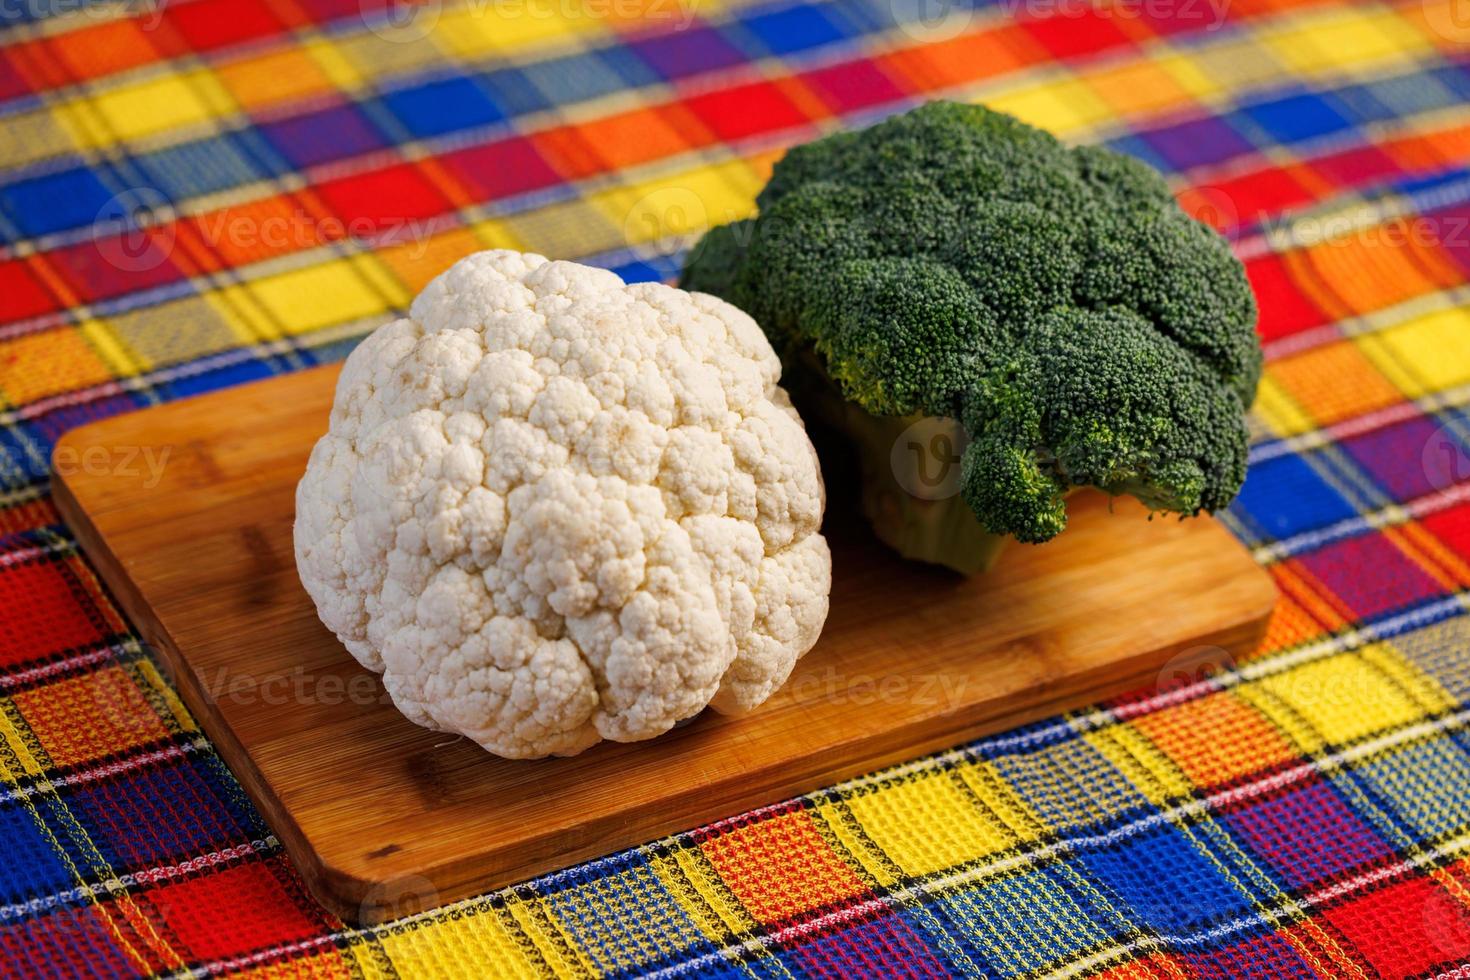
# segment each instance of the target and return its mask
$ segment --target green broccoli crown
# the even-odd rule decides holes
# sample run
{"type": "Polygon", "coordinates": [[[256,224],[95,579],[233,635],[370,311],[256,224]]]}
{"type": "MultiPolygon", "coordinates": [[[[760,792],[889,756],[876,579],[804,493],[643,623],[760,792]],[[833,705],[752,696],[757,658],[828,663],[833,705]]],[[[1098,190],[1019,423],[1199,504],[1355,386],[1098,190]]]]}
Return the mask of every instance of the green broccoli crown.
{"type": "Polygon", "coordinates": [[[1049,134],[982,107],[937,101],[859,132],[835,135],[789,151],[758,198],[758,217],[712,229],[692,252],[681,285],[723,296],[755,316],[784,355],[811,348],[845,395],[873,415],[933,414],[958,418],[972,439],[963,457],[963,497],[987,530],[1029,541],[1047,540],[1065,526],[1064,492],[1077,485],[1133,495],[1155,509],[1190,514],[1226,507],[1244,480],[1247,444],[1244,417],[1262,370],[1254,299],[1240,264],[1221,237],[1180,210],[1159,174],[1129,157],[1094,147],[1067,148],[1049,134]]]}

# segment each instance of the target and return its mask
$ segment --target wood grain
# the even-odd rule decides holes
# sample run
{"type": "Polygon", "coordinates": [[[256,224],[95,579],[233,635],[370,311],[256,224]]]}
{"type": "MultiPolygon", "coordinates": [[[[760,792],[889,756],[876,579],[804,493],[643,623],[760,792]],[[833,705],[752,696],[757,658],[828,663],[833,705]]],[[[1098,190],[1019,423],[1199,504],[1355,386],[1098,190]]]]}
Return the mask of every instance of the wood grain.
{"type": "Polygon", "coordinates": [[[1073,498],[1071,528],[1051,545],[1008,549],[994,573],[969,581],[893,558],[858,524],[828,515],[834,562],[832,611],[822,638],[784,689],[743,720],[707,714],[654,742],[601,745],[576,758],[519,763],[492,758],[472,743],[415,727],[389,706],[375,677],[358,666],[319,621],[295,573],[291,536],[295,485],[328,415],[337,368],[325,367],[130,414],[71,431],[57,448],[56,502],[133,622],[169,662],[184,698],[281,838],[320,900],[346,919],[370,921],[479,893],[1097,699],[1198,664],[1189,648],[1217,648],[1204,661],[1246,652],[1259,640],[1276,594],[1269,578],[1222,526],[1210,519],[1147,521],[1137,505],[1086,494],[1073,498]],[[160,475],[142,466],[74,465],[148,451],[165,462],[160,475]]]}

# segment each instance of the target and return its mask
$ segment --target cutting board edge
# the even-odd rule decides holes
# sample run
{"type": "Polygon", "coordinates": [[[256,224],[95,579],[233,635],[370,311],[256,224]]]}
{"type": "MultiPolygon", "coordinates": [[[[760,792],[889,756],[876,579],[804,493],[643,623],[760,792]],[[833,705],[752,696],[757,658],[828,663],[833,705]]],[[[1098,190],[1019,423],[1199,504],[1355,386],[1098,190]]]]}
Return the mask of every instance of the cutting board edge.
{"type": "MultiPolygon", "coordinates": [[[[54,472],[52,501],[130,622],[137,627],[145,643],[157,651],[168,678],[190,712],[256,805],[267,812],[269,825],[302,874],[314,896],[339,917],[351,921],[362,901],[343,905],[343,892],[334,882],[334,869],[320,857],[309,836],[281,802],[233,729],[210,706],[210,700],[164,623],[141,595],[119,559],[76,496],[66,474],[54,472]],[[266,800],[276,805],[261,805],[266,800]]],[[[109,418],[70,431],[56,445],[58,451],[75,432],[84,437],[87,429],[108,424],[109,418]]],[[[356,882],[347,891],[356,892],[356,882]]]]}

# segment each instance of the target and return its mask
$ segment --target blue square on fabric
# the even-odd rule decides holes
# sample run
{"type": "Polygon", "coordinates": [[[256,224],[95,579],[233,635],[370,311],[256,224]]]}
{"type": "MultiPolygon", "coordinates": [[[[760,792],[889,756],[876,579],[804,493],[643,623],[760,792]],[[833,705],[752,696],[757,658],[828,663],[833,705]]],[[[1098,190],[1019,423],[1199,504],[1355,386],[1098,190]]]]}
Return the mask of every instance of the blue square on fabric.
{"type": "Polygon", "coordinates": [[[929,937],[931,946],[946,948],[938,939],[957,943],[967,958],[979,965],[988,966],[989,975],[1011,976],[1037,971],[1072,956],[1078,951],[1102,944],[1127,930],[1129,925],[1096,899],[1096,893],[1082,886],[1075,871],[1059,866],[1026,869],[1018,874],[997,876],[976,885],[959,888],[926,905],[934,924],[945,935],[929,937]],[[997,915],[996,910],[1006,910],[1012,914],[997,915]]]}
{"type": "Polygon", "coordinates": [[[808,50],[844,39],[844,33],[819,9],[808,5],[773,12],[757,14],[743,18],[744,25],[755,34],[772,54],[783,55],[808,50]]]}
{"type": "Polygon", "coordinates": [[[1247,526],[1266,538],[1281,539],[1309,530],[1326,526],[1357,515],[1357,510],[1299,455],[1284,455],[1256,463],[1250,467],[1244,486],[1230,511],[1247,526]]]}
{"type": "MultiPolygon", "coordinates": [[[[841,24],[849,37],[888,30],[895,26],[895,22],[909,16],[914,10],[912,0],[902,5],[895,5],[895,0],[836,0],[826,5],[826,11],[836,23],[841,24]]],[[[952,9],[960,11],[985,7],[979,0],[955,0],[949,7],[930,8],[941,15],[952,9]]]]}
{"type": "Polygon", "coordinates": [[[464,77],[453,77],[387,93],[382,96],[383,102],[415,137],[424,138],[475,127],[503,120],[506,116],[474,80],[464,77]]]}
{"type": "Polygon", "coordinates": [[[67,229],[91,226],[104,207],[115,195],[91,169],[80,167],[21,181],[0,188],[0,206],[25,236],[37,236],[67,229]]]}
{"type": "Polygon", "coordinates": [[[1470,70],[1460,64],[1453,64],[1433,69],[1426,74],[1454,93],[1459,102],[1470,101],[1470,70]]]}
{"type": "MultiPolygon", "coordinates": [[[[1373,81],[1364,86],[1373,100],[1385,108],[1385,114],[1368,119],[1382,119],[1399,118],[1453,106],[1461,100],[1454,90],[1443,84],[1431,72],[1417,72],[1410,74],[1373,81]]],[[[1340,93],[1335,94],[1352,106],[1352,101],[1340,93]]]]}
{"type": "Polygon", "coordinates": [[[1337,90],[1335,94],[1347,113],[1359,123],[1384,121],[1396,118],[1398,114],[1380,96],[1390,95],[1379,82],[1371,82],[1346,86],[1337,90]]]}
{"type": "Polygon", "coordinates": [[[550,108],[552,104],[520,69],[507,67],[493,70],[480,76],[479,80],[494,102],[503,109],[509,118],[550,108]]]}
{"type": "Polygon", "coordinates": [[[1170,933],[1183,934],[1195,932],[1235,916],[1251,912],[1251,901],[1217,870],[1210,860],[1172,825],[1163,825],[1100,848],[1089,848],[1081,852],[1080,865],[1105,895],[1123,902],[1137,924],[1170,933]]]}
{"type": "Polygon", "coordinates": [[[261,125],[260,129],[270,143],[296,168],[305,168],[327,161],[342,159],[379,149],[386,145],[384,137],[357,106],[345,104],[261,125]]]}
{"type": "Polygon", "coordinates": [[[84,783],[65,791],[63,798],[71,815],[80,823],[105,860],[117,871],[170,863],[187,856],[229,846],[256,834],[250,820],[240,818],[225,802],[227,797],[214,778],[193,759],[185,758],[159,766],[139,768],[114,779],[84,783]]]}
{"type": "Polygon", "coordinates": [[[159,391],[169,398],[175,398],[204,393],[271,376],[274,372],[266,365],[255,359],[250,359],[233,364],[176,377],[158,385],[159,391]]]}
{"type": "Polygon", "coordinates": [[[526,83],[533,87],[549,106],[560,106],[599,97],[631,87],[650,84],[659,80],[655,72],[632,52],[621,47],[605,52],[585,52],[522,66],[520,72],[526,83]]]}
{"type": "Polygon", "coordinates": [[[33,428],[35,421],[22,425],[0,425],[0,484],[13,487],[50,478],[51,472],[50,452],[51,444],[38,438],[33,428]]]}
{"type": "Polygon", "coordinates": [[[575,940],[578,949],[591,959],[599,975],[632,974],[658,956],[678,952],[684,957],[715,951],[699,927],[642,857],[625,854],[564,873],[573,883],[543,899],[559,925],[575,940]]]}
{"type": "Polygon", "coordinates": [[[33,898],[48,896],[72,886],[75,882],[61,855],[40,828],[30,809],[11,801],[0,806],[0,841],[4,842],[5,860],[0,862],[0,901],[10,904],[33,898]]]}
{"type": "Polygon", "coordinates": [[[1287,143],[1335,133],[1351,127],[1352,123],[1330,96],[1315,94],[1297,94],[1247,107],[1243,110],[1247,116],[1279,142],[1287,143]]]}
{"type": "Polygon", "coordinates": [[[1159,154],[1171,169],[1187,169],[1202,165],[1218,163],[1250,152],[1254,149],[1253,144],[1236,131],[1224,118],[1206,117],[1165,127],[1141,134],[1143,140],[1159,154]]]}
{"type": "Polygon", "coordinates": [[[180,201],[275,177],[286,169],[276,153],[258,137],[245,137],[241,134],[231,133],[180,144],[137,156],[134,161],[159,191],[172,201],[180,201]]]}
{"type": "Polygon", "coordinates": [[[610,269],[627,283],[650,282],[657,282],[664,281],[665,277],[658,268],[644,261],[635,261],[610,269]]]}
{"type": "Polygon", "coordinates": [[[1376,824],[1386,840],[1396,841],[1407,835],[1415,844],[1441,839],[1470,825],[1470,795],[1464,791],[1470,784],[1470,756],[1462,739],[1452,734],[1437,734],[1422,742],[1391,750],[1358,765],[1353,773],[1336,774],[1333,782],[1353,781],[1351,800],[1366,786],[1377,798],[1378,806],[1364,809],[1363,816],[1376,824]],[[1384,826],[1387,814],[1395,814],[1393,825],[1384,826]]]}
{"type": "Polygon", "coordinates": [[[739,50],[711,27],[699,26],[665,33],[630,42],[628,46],[666,80],[675,80],[706,71],[740,64],[746,60],[739,50]]]}

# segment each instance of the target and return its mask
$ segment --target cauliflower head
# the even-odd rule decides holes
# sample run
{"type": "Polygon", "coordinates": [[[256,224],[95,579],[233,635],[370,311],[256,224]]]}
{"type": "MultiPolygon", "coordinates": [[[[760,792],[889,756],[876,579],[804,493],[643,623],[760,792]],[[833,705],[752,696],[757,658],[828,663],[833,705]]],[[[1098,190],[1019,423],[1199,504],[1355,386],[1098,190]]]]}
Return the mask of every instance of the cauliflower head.
{"type": "Polygon", "coordinates": [[[818,461],[801,421],[778,383],[780,363],[757,324],[723,300],[658,284],[627,285],[610,271],[499,249],[467,256],[426,286],[404,317],[375,330],[346,359],[326,434],[317,442],[297,491],[295,550],[301,578],[323,621],[364,666],[379,673],[397,708],[420,726],[466,735],[497,755],[519,759],[580,752],[601,739],[630,741],[654,737],[709,705],[726,714],[750,710],[777,689],[820,633],[828,610],[831,562],[820,528],[824,497],[818,461]]]}

